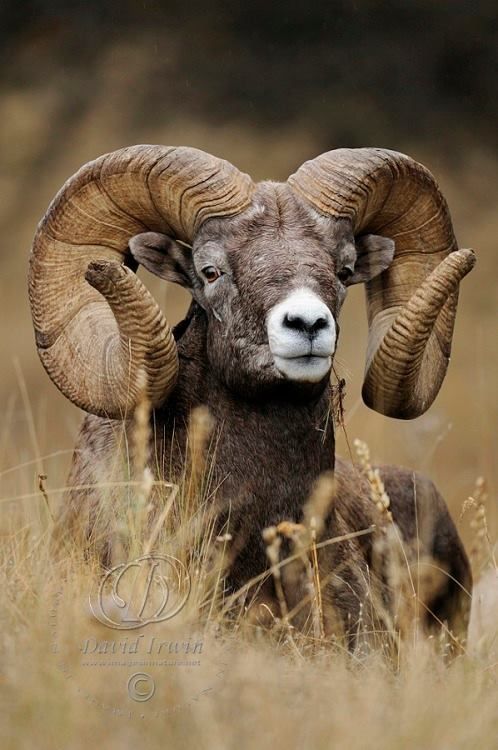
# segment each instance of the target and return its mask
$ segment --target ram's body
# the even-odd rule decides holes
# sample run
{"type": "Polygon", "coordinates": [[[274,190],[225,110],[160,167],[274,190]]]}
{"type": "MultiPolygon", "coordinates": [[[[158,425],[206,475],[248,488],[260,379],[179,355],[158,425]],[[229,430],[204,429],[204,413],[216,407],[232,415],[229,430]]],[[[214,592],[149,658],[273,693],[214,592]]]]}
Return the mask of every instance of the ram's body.
{"type": "MultiPolygon", "coordinates": [[[[193,408],[207,405],[213,420],[213,450],[209,455],[210,502],[217,511],[217,533],[229,532],[232,538],[230,554],[233,560],[227,582],[227,592],[235,592],[269,567],[261,531],[282,522],[301,523],[305,504],[320,473],[335,469],[337,488],[318,541],[367,530],[374,524],[381,529],[383,522],[371,496],[372,490],[361,468],[335,457],[334,426],[331,411],[331,389],[327,389],[311,402],[299,403],[295,396],[291,399],[248,400],[229,391],[210,370],[205,355],[207,319],[197,306],[177,343],[180,362],[179,379],[166,408],[155,412],[149,465],[154,469],[156,479],[181,480],[187,458],[188,426],[193,408]]],[[[443,622],[456,635],[463,635],[467,623],[472,582],[467,557],[442,497],[430,480],[405,468],[384,466],[379,468],[403,542],[403,560],[398,560],[400,548],[396,539],[394,554],[405,575],[411,576],[420,599],[420,623],[431,631],[443,622]],[[434,580],[428,588],[419,581],[434,580]],[[442,575],[433,575],[438,568],[442,575]]],[[[82,426],[69,484],[75,487],[96,485],[96,490],[71,490],[59,526],[63,537],[78,528],[86,531],[100,554],[107,558],[113,534],[112,514],[98,512],[103,500],[102,485],[112,480],[119,482],[128,477],[129,450],[136,427],[132,419],[126,431],[120,423],[89,415],[82,426]]],[[[332,545],[320,552],[320,568],[324,577],[337,573],[323,588],[325,632],[337,632],[338,616],[345,631],[355,638],[361,611],[367,629],[367,603],[371,601],[373,578],[379,573],[383,597],[390,597],[387,571],[375,570],[372,545],[380,536],[371,533],[332,545]]],[[[271,577],[254,598],[254,589],[247,590],[247,602],[252,602],[253,616],[263,623],[270,608],[277,617],[279,613],[271,577]]],[[[282,571],[286,597],[290,610],[307,597],[305,572],[288,567],[282,571]]],[[[310,622],[306,606],[292,621],[305,628],[310,622]]]]}
{"type": "MultiPolygon", "coordinates": [[[[233,535],[229,586],[234,592],[267,567],[262,530],[283,522],[299,523],[313,487],[322,473],[334,470],[339,484],[321,532],[322,539],[360,532],[383,523],[364,475],[351,465],[336,460],[330,374],[339,332],[338,317],[348,284],[366,283],[370,338],[363,395],[367,403],[386,415],[412,419],[429,408],[444,378],[449,357],[459,282],[474,264],[472,251],[457,250],[446,205],[430,173],[405,156],[375,149],[332,152],[304,165],[287,183],[253,183],[228,164],[193,150],[138,147],[97,159],[72,178],[52,204],[35,238],[29,283],[38,349],[45,367],[61,391],[91,414],[84,423],[70,478],[72,489],[61,525],[65,529],[77,514],[88,513],[90,535],[96,528],[100,498],[97,485],[114,478],[119,458],[144,381],[154,410],[150,465],[158,479],[176,479],[184,468],[187,424],[194,406],[208,406],[214,422],[216,448],[211,467],[212,503],[218,526],[233,535]],[[172,334],[161,313],[133,272],[138,262],[161,277],[188,287],[194,299],[188,316],[172,334]]],[[[404,542],[405,568],[416,560],[417,572],[409,580],[421,606],[420,621],[461,632],[467,614],[471,581],[467,558],[444,503],[431,482],[405,469],[381,469],[395,523],[404,542]],[[422,586],[421,566],[442,572],[435,584],[422,586]]],[[[326,632],[334,632],[338,617],[352,640],[373,590],[392,619],[395,609],[392,570],[373,542],[380,534],[363,534],[320,549],[319,562],[323,582],[326,632]]],[[[285,594],[291,609],[305,594],[304,578],[290,565],[282,575],[285,594]]],[[[260,592],[268,611],[278,611],[270,577],[260,592]]]]}

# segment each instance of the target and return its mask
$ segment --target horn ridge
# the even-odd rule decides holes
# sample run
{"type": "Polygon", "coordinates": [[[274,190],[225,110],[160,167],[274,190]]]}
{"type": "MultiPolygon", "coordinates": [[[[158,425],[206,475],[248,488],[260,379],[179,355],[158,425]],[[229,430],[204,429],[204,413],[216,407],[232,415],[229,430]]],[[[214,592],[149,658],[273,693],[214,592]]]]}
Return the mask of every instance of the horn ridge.
{"type": "Polygon", "coordinates": [[[236,214],[250,204],[254,187],[252,181],[229,163],[194,148],[139,145],[105,154],[81,167],[56,194],[37,228],[30,257],[29,294],[37,347],[43,365],[58,388],[73,402],[90,413],[120,419],[132,410],[141,391],[144,371],[147,381],[147,392],[153,408],[160,408],[174,388],[178,373],[178,359],[172,331],[154,299],[128,266],[128,240],[136,234],[146,231],[161,231],[190,245],[201,223],[212,216],[236,214]]]}
{"type": "Polygon", "coordinates": [[[441,386],[448,364],[458,298],[458,284],[476,262],[472,251],[458,249],[447,204],[434,178],[428,169],[404,154],[380,148],[336,149],[305,163],[288,180],[290,187],[321,213],[333,218],[349,220],[354,235],[366,233],[381,234],[395,241],[395,256],[389,268],[366,284],[367,311],[369,333],[363,397],[368,406],[386,415],[405,419],[419,416],[431,405],[441,386]]]}

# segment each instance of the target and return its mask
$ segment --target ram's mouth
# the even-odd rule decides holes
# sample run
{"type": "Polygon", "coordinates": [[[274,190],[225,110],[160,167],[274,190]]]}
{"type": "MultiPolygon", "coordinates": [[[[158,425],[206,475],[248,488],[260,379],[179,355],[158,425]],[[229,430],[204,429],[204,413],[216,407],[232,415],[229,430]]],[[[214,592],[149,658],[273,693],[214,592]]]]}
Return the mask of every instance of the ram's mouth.
{"type": "Polygon", "coordinates": [[[276,368],[286,379],[298,382],[306,382],[315,383],[321,381],[329,373],[332,363],[332,357],[315,355],[311,353],[303,356],[285,357],[274,355],[274,363],[276,368]]]}

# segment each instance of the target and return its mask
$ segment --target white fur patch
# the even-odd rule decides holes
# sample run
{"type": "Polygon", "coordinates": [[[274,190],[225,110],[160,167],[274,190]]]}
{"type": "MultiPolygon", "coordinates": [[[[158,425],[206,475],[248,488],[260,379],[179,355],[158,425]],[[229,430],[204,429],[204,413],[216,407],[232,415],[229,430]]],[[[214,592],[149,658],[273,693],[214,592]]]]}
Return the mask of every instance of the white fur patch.
{"type": "Polygon", "coordinates": [[[316,294],[307,288],[300,288],[291,293],[271,310],[267,317],[267,327],[269,346],[274,358],[275,366],[288,379],[300,382],[319,382],[330,369],[336,344],[336,325],[330,310],[316,294]],[[303,330],[292,328],[285,324],[286,318],[293,320],[300,319],[303,323],[303,330]],[[306,326],[312,327],[320,320],[321,328],[311,332],[305,330],[306,326]]]}

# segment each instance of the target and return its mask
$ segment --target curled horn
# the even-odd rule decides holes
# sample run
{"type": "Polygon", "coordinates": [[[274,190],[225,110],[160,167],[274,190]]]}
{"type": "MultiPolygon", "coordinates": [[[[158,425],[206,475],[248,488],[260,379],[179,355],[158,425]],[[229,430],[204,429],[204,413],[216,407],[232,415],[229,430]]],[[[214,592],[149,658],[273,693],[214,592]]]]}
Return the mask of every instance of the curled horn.
{"type": "Polygon", "coordinates": [[[460,280],[475,266],[474,251],[457,248],[447,204],[430,172],[409,157],[396,152],[374,148],[333,150],[305,163],[288,181],[293,190],[324,215],[349,221],[354,236],[369,233],[385,236],[395,241],[395,257],[389,268],[366,284],[367,308],[369,331],[365,376],[362,393],[365,404],[387,416],[407,419],[417,417],[428,409],[438,393],[448,367],[460,280]]]}
{"type": "Polygon", "coordinates": [[[90,413],[111,418],[124,418],[134,408],[142,388],[145,373],[148,395],[154,409],[164,403],[175,384],[178,372],[178,357],[171,329],[155,301],[134,273],[134,262],[128,251],[128,240],[136,234],[150,230],[164,233],[188,243],[192,242],[195,232],[208,217],[237,214],[249,204],[253,188],[252,180],[227,162],[195,149],[142,145],[115,151],[85,165],[67,181],[50,205],[36,232],[30,259],[29,294],[37,347],[42,363],[55,384],[72,402],[90,413]]]}

